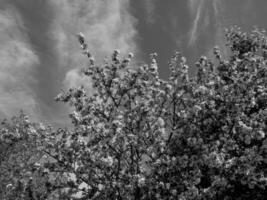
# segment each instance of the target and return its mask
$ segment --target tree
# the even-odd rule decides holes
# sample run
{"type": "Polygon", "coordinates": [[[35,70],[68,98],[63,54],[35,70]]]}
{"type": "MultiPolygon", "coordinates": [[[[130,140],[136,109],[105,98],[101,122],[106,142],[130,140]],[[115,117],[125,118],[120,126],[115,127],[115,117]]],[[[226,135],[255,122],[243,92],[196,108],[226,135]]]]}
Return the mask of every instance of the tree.
{"type": "MultiPolygon", "coordinates": [[[[82,34],[77,35],[83,51],[89,60],[89,64],[83,71],[92,85],[94,90],[93,95],[88,95],[84,87],[73,88],[58,95],[56,100],[68,103],[74,108],[70,116],[75,130],[59,129],[55,131],[47,131],[39,148],[50,159],[45,159],[39,168],[40,173],[44,171],[48,174],[48,180],[44,181],[46,199],[179,199],[183,200],[230,199],[264,199],[267,194],[266,186],[267,182],[267,141],[266,137],[267,127],[267,46],[266,37],[263,31],[255,30],[249,33],[245,33],[234,27],[226,31],[226,41],[231,51],[231,55],[227,60],[223,59],[218,48],[214,48],[215,62],[203,56],[196,62],[197,72],[196,77],[189,78],[187,60],[177,51],[169,62],[170,74],[168,81],[159,78],[155,53],[151,54],[151,64],[138,67],[132,66],[132,53],[121,60],[118,49],[112,54],[111,61],[107,61],[101,65],[96,65],[82,34]]],[[[28,180],[29,188],[33,188],[28,180]]]]}
{"type": "Polygon", "coordinates": [[[198,69],[197,76],[189,79],[186,59],[177,52],[172,58],[169,65],[171,73],[169,80],[165,81],[158,77],[156,54],[151,54],[151,64],[135,68],[130,65],[133,54],[121,60],[116,49],[113,54],[111,62],[99,66],[94,64],[94,60],[88,50],[82,33],[78,37],[84,53],[90,60],[89,66],[84,70],[84,74],[90,77],[95,93],[88,97],[83,86],[58,95],[57,100],[70,103],[75,110],[70,116],[75,127],[74,131],[64,135],[64,140],[56,141],[53,146],[57,150],[50,154],[58,161],[51,167],[56,171],[60,171],[70,178],[66,186],[69,197],[74,197],[76,193],[80,192],[80,199],[224,199],[262,199],[266,194],[266,113],[267,84],[266,77],[267,72],[266,63],[266,38],[263,32],[256,30],[250,33],[243,33],[237,28],[232,28],[226,32],[227,44],[233,52],[228,61],[222,59],[218,48],[214,49],[217,64],[203,56],[195,65],[198,69]]]}
{"type": "Polygon", "coordinates": [[[41,124],[30,122],[28,116],[21,112],[18,117],[13,117],[10,122],[3,120],[0,127],[0,169],[1,173],[0,178],[0,199],[6,200],[7,199],[31,199],[35,197],[35,199],[44,199],[45,194],[44,193],[45,188],[43,184],[45,179],[47,178],[45,174],[39,170],[40,161],[43,159],[44,153],[42,152],[43,140],[45,133],[49,131],[49,129],[41,124]]]}

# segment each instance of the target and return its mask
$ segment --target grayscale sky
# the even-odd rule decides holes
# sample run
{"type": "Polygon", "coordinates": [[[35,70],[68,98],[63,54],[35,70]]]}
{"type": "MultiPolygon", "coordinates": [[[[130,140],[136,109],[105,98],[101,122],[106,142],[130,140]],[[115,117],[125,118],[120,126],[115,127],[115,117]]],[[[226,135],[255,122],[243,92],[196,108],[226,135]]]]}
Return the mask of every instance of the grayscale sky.
{"type": "Polygon", "coordinates": [[[97,62],[101,62],[104,57],[110,55],[114,49],[119,49],[123,55],[129,52],[134,52],[138,61],[149,62],[149,53],[155,52],[159,53],[160,75],[163,79],[168,77],[168,68],[167,63],[173,52],[177,50],[183,53],[189,61],[190,71],[194,72],[193,64],[199,56],[204,55],[210,56],[213,46],[218,45],[225,52],[223,29],[232,25],[237,25],[246,30],[250,30],[255,26],[266,29],[267,25],[266,17],[267,5],[267,0],[0,0],[0,119],[7,118],[17,114],[21,108],[35,121],[40,121],[51,123],[55,126],[66,126],[70,123],[68,119],[69,107],[60,103],[55,102],[54,98],[61,90],[83,84],[90,84],[89,79],[80,75],[80,69],[85,66],[87,61],[81,54],[80,47],[75,36],[77,32],[83,32],[86,37],[91,52],[95,55],[97,62]]]}

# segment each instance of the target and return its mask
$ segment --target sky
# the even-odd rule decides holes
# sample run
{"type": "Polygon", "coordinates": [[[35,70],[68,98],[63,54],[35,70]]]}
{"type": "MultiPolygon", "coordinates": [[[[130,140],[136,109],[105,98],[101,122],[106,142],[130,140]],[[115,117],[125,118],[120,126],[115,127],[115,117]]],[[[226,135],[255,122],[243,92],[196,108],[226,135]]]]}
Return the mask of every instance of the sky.
{"type": "Polygon", "coordinates": [[[69,106],[54,101],[54,97],[63,89],[85,85],[90,91],[90,80],[79,72],[88,62],[81,52],[79,44],[75,35],[80,32],[84,34],[90,50],[96,59],[96,63],[101,63],[106,56],[110,56],[114,49],[119,49],[122,56],[132,51],[135,55],[137,63],[141,64],[149,62],[149,53],[158,52],[159,73],[161,78],[166,79],[168,75],[168,62],[174,51],[178,51],[188,58],[190,73],[194,73],[194,62],[202,55],[211,56],[212,48],[217,44],[226,55],[228,51],[224,45],[224,38],[223,29],[233,25],[239,25],[244,31],[252,30],[254,26],[265,29],[267,28],[266,14],[267,6],[267,0],[75,0],[0,0],[0,120],[17,115],[21,109],[34,121],[40,121],[51,124],[56,127],[70,126],[68,115],[71,111],[69,106]]]}

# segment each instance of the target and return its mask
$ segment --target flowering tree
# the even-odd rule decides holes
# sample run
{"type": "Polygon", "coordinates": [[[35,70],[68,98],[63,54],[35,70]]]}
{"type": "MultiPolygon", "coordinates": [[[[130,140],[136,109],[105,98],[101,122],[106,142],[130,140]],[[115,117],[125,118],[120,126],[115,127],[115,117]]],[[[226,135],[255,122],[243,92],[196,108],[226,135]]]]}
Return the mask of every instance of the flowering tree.
{"type": "Polygon", "coordinates": [[[47,178],[46,174],[39,170],[40,161],[44,155],[42,151],[43,142],[42,141],[46,132],[50,130],[42,125],[42,124],[30,122],[27,116],[22,111],[19,116],[12,118],[10,122],[3,120],[0,126],[0,195],[0,199],[6,200],[13,199],[15,200],[20,199],[45,199],[45,192],[46,188],[44,183],[47,178]]]}
{"type": "Polygon", "coordinates": [[[174,55],[169,64],[171,73],[169,80],[165,81],[158,77],[156,54],[151,54],[151,64],[136,68],[132,67],[130,62],[133,56],[131,52],[125,59],[120,59],[118,50],[114,51],[111,62],[105,63],[101,66],[95,65],[94,60],[88,49],[82,33],[78,37],[84,53],[89,59],[90,63],[83,73],[90,77],[94,90],[94,94],[88,97],[83,86],[58,95],[57,100],[70,103],[74,107],[74,111],[70,116],[75,127],[74,131],[64,135],[64,140],[56,141],[53,145],[54,152],[50,153],[58,162],[52,164],[53,171],[60,171],[67,176],[68,180],[65,190],[69,197],[84,199],[207,199],[221,198],[260,199],[266,194],[266,118],[267,111],[266,66],[266,38],[263,32],[256,30],[251,33],[244,33],[235,27],[226,32],[227,44],[233,52],[228,61],[222,59],[218,47],[213,50],[218,62],[214,64],[204,56],[196,63],[197,71],[197,76],[189,80],[186,59],[178,53],[174,55]]]}
{"type": "Polygon", "coordinates": [[[89,65],[83,71],[92,85],[94,90],[92,95],[88,95],[84,87],[71,89],[58,95],[56,100],[68,103],[73,107],[73,112],[70,116],[74,126],[74,130],[67,130],[47,131],[43,139],[40,148],[43,153],[48,156],[39,167],[40,171],[47,173],[49,178],[44,182],[47,199],[177,199],[185,200],[206,199],[263,199],[267,194],[266,188],[267,180],[267,141],[266,137],[267,127],[267,44],[266,37],[263,31],[256,30],[250,33],[243,33],[237,28],[232,28],[226,31],[226,41],[232,53],[227,61],[223,59],[218,48],[214,48],[214,55],[217,60],[213,62],[203,55],[196,63],[197,71],[197,76],[189,79],[186,59],[179,53],[175,53],[169,64],[170,75],[168,80],[159,79],[155,52],[151,56],[151,63],[136,68],[131,65],[132,53],[124,58],[119,58],[119,51],[115,50],[110,61],[100,65],[96,65],[82,34],[77,35],[83,51],[89,60],[89,65]]]}

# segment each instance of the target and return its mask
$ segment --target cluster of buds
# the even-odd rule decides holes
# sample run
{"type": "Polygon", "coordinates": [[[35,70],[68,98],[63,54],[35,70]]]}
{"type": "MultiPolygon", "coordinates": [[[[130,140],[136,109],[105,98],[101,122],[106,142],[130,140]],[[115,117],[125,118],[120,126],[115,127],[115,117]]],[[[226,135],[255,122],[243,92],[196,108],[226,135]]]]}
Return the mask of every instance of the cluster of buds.
{"type": "Polygon", "coordinates": [[[184,79],[188,79],[188,65],[186,65],[186,58],[182,56],[181,59],[181,68],[182,76],[184,79]]]}
{"type": "Polygon", "coordinates": [[[204,80],[206,69],[205,67],[207,67],[208,60],[206,56],[201,56],[201,57],[198,62],[195,63],[196,67],[198,68],[197,73],[197,78],[198,82],[204,81],[204,80]]]}
{"type": "Polygon", "coordinates": [[[158,53],[152,53],[151,55],[150,53],[151,63],[150,68],[149,69],[153,75],[158,76],[158,68],[156,60],[157,54],[158,53]]]}
{"type": "Polygon", "coordinates": [[[181,53],[176,51],[172,57],[169,64],[170,74],[171,72],[169,80],[172,81],[176,79],[177,77],[177,72],[179,71],[178,68],[178,64],[177,66],[178,61],[181,56],[181,53]]]}
{"type": "Polygon", "coordinates": [[[119,64],[120,62],[119,57],[120,51],[118,50],[114,50],[113,54],[112,55],[112,60],[115,64],[119,64]]]}
{"type": "Polygon", "coordinates": [[[122,63],[122,66],[121,67],[123,68],[127,66],[130,62],[131,60],[134,56],[134,54],[130,52],[126,58],[125,57],[122,63]]]}
{"type": "Polygon", "coordinates": [[[85,42],[85,38],[83,34],[84,33],[79,33],[78,35],[77,33],[78,40],[81,45],[81,49],[83,50],[83,54],[85,54],[89,59],[91,65],[94,65],[94,59],[90,52],[89,52],[87,44],[85,42]]]}
{"type": "Polygon", "coordinates": [[[215,55],[216,59],[221,60],[221,53],[218,46],[215,46],[213,50],[213,54],[215,55]]]}
{"type": "Polygon", "coordinates": [[[152,64],[156,63],[156,57],[159,55],[156,53],[151,53],[150,56],[152,64]]]}
{"type": "Polygon", "coordinates": [[[203,66],[205,66],[207,63],[207,57],[205,56],[201,56],[201,59],[200,57],[199,63],[203,66]]]}
{"type": "Polygon", "coordinates": [[[186,58],[182,56],[181,59],[181,64],[186,64],[186,58]]]}

